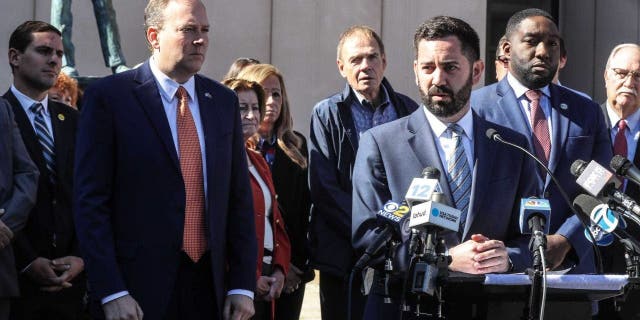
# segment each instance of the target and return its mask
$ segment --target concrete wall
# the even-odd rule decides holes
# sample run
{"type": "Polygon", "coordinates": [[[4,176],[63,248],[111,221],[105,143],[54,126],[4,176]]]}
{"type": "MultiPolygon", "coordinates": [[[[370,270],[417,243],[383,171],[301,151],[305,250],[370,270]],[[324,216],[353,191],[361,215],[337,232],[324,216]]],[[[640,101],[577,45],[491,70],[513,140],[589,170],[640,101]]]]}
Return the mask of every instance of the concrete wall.
{"type": "MultiPolygon", "coordinates": [[[[334,0],[315,1],[311,0],[205,0],[212,29],[211,40],[206,62],[201,73],[215,79],[220,79],[234,59],[241,56],[253,57],[265,62],[274,64],[283,72],[294,116],[296,129],[307,135],[310,112],[316,102],[343,88],[345,82],[338,73],[335,61],[337,39],[342,30],[353,24],[367,24],[379,31],[385,43],[388,65],[386,74],[396,90],[418,99],[412,68],[413,55],[412,42],[413,34],[418,24],[430,17],[443,14],[459,17],[470,23],[479,33],[484,51],[486,0],[460,0],[445,2],[437,0],[352,0],[348,1],[334,0]]],[[[91,1],[85,0],[74,0],[72,7],[74,17],[73,40],[76,47],[76,64],[81,75],[106,76],[111,71],[104,66],[91,1]]],[[[123,51],[129,66],[134,65],[145,60],[149,55],[143,32],[143,12],[146,0],[113,0],[118,22],[123,51]]],[[[0,14],[0,52],[6,52],[9,35],[18,24],[27,19],[49,20],[50,0],[9,0],[9,4],[0,14]]],[[[5,57],[0,65],[0,91],[9,86],[11,79],[8,64],[5,57]]]]}
{"type": "Polygon", "coordinates": [[[560,30],[565,37],[568,54],[568,62],[561,76],[561,81],[567,85],[590,94],[597,103],[605,102],[606,94],[604,84],[604,73],[605,65],[611,50],[618,44],[625,43],[640,43],[640,2],[636,0],[565,0],[560,2],[560,30]]]}

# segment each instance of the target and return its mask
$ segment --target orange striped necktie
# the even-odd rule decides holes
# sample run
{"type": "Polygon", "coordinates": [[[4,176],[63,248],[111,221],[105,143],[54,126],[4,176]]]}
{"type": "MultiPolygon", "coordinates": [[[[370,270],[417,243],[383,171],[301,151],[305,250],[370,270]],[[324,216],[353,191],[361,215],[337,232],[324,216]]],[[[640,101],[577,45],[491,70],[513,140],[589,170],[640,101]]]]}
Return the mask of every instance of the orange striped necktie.
{"type": "Polygon", "coordinates": [[[178,137],[178,146],[181,170],[184,182],[186,195],[184,224],[183,235],[183,249],[192,260],[196,262],[200,259],[206,250],[206,229],[204,217],[204,193],[202,156],[198,136],[193,117],[189,108],[189,96],[184,87],[180,86],[177,91],[176,96],[179,99],[176,117],[178,137]]]}

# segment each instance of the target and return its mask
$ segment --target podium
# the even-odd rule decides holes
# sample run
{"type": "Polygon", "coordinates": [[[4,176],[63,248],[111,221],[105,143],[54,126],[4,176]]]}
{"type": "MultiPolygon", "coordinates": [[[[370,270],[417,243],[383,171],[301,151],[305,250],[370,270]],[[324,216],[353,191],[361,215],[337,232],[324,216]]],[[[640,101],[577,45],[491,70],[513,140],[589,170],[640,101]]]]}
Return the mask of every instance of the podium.
{"type": "MultiPolygon", "coordinates": [[[[521,320],[528,303],[531,282],[529,276],[525,274],[501,274],[471,275],[459,273],[451,273],[443,289],[443,294],[445,303],[444,310],[447,319],[508,319],[521,320]]],[[[547,293],[545,301],[545,319],[568,319],[573,320],[590,319],[597,301],[622,294],[629,280],[627,275],[569,275],[547,274],[547,293]]]]}

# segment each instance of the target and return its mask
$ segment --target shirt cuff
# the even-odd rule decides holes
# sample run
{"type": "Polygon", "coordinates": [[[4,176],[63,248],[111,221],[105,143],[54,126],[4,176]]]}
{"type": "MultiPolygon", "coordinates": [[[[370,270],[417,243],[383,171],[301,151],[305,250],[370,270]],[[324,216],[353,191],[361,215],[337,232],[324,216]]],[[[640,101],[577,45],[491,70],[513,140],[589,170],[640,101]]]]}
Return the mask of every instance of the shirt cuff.
{"type": "Polygon", "coordinates": [[[110,295],[106,297],[101,300],[101,304],[104,305],[107,303],[122,297],[130,294],[129,293],[128,291],[122,291],[110,295]]]}
{"type": "Polygon", "coordinates": [[[254,292],[246,290],[240,289],[235,289],[228,291],[227,296],[236,294],[241,295],[247,296],[251,299],[253,300],[254,298],[254,292]]]}

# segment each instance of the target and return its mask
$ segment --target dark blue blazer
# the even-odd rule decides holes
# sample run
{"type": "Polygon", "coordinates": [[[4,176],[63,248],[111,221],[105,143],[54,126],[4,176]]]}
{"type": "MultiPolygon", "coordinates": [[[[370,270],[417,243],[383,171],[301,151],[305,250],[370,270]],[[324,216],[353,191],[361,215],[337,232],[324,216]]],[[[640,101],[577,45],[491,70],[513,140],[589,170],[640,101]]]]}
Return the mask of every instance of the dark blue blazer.
{"type": "MultiPolygon", "coordinates": [[[[612,155],[611,143],[601,110],[596,103],[563,87],[549,84],[551,98],[552,148],[550,156],[549,167],[572,201],[579,194],[584,192],[575,182],[576,178],[570,173],[570,166],[577,158],[586,161],[594,160],[607,167],[612,155]]],[[[595,271],[593,248],[584,236],[584,228],[577,217],[573,214],[556,186],[548,175],[545,181],[538,177],[537,196],[548,198],[552,206],[550,232],[563,235],[568,239],[574,249],[569,260],[564,260],[569,264],[576,263],[573,273],[591,273],[595,271]]],[[[532,134],[527,118],[506,78],[498,83],[473,91],[471,98],[471,105],[480,116],[489,121],[514,129],[528,140],[529,150],[533,150],[532,134]]]]}
{"type": "MultiPolygon", "coordinates": [[[[162,319],[173,290],[180,259],[184,221],[185,191],[178,157],[157,85],[147,62],[137,69],[107,77],[96,82],[85,91],[76,147],[74,205],[78,239],[85,259],[92,299],[97,300],[127,289],[141,307],[147,319],[162,319]]],[[[207,178],[208,184],[205,218],[208,229],[208,243],[211,253],[213,284],[217,308],[221,312],[227,289],[242,289],[253,291],[255,286],[256,248],[254,219],[246,158],[236,94],[214,81],[196,74],[195,84],[205,139],[207,178]]]]}
{"type": "MultiPolygon", "coordinates": [[[[446,170],[441,163],[433,133],[422,108],[421,107],[408,117],[370,129],[361,138],[353,176],[353,246],[362,253],[378,231],[376,220],[376,213],[389,199],[399,203],[404,197],[413,178],[420,176],[423,169],[428,166],[436,167],[441,173],[440,184],[450,206],[453,202],[451,192],[446,177],[446,170]]],[[[531,254],[528,248],[528,236],[521,235],[519,231],[519,212],[520,198],[530,196],[535,189],[535,181],[529,173],[532,169],[532,162],[519,151],[488,139],[484,133],[490,128],[498,130],[504,138],[521,145],[526,145],[525,139],[511,130],[488,122],[473,114],[474,160],[471,200],[466,223],[462,237],[462,242],[468,240],[472,234],[480,233],[490,238],[504,241],[516,271],[521,271],[531,265],[531,254]]],[[[442,234],[449,248],[459,244],[458,234],[453,232],[443,232],[442,234]]],[[[408,240],[408,232],[403,235],[403,241],[408,240]]]]}

